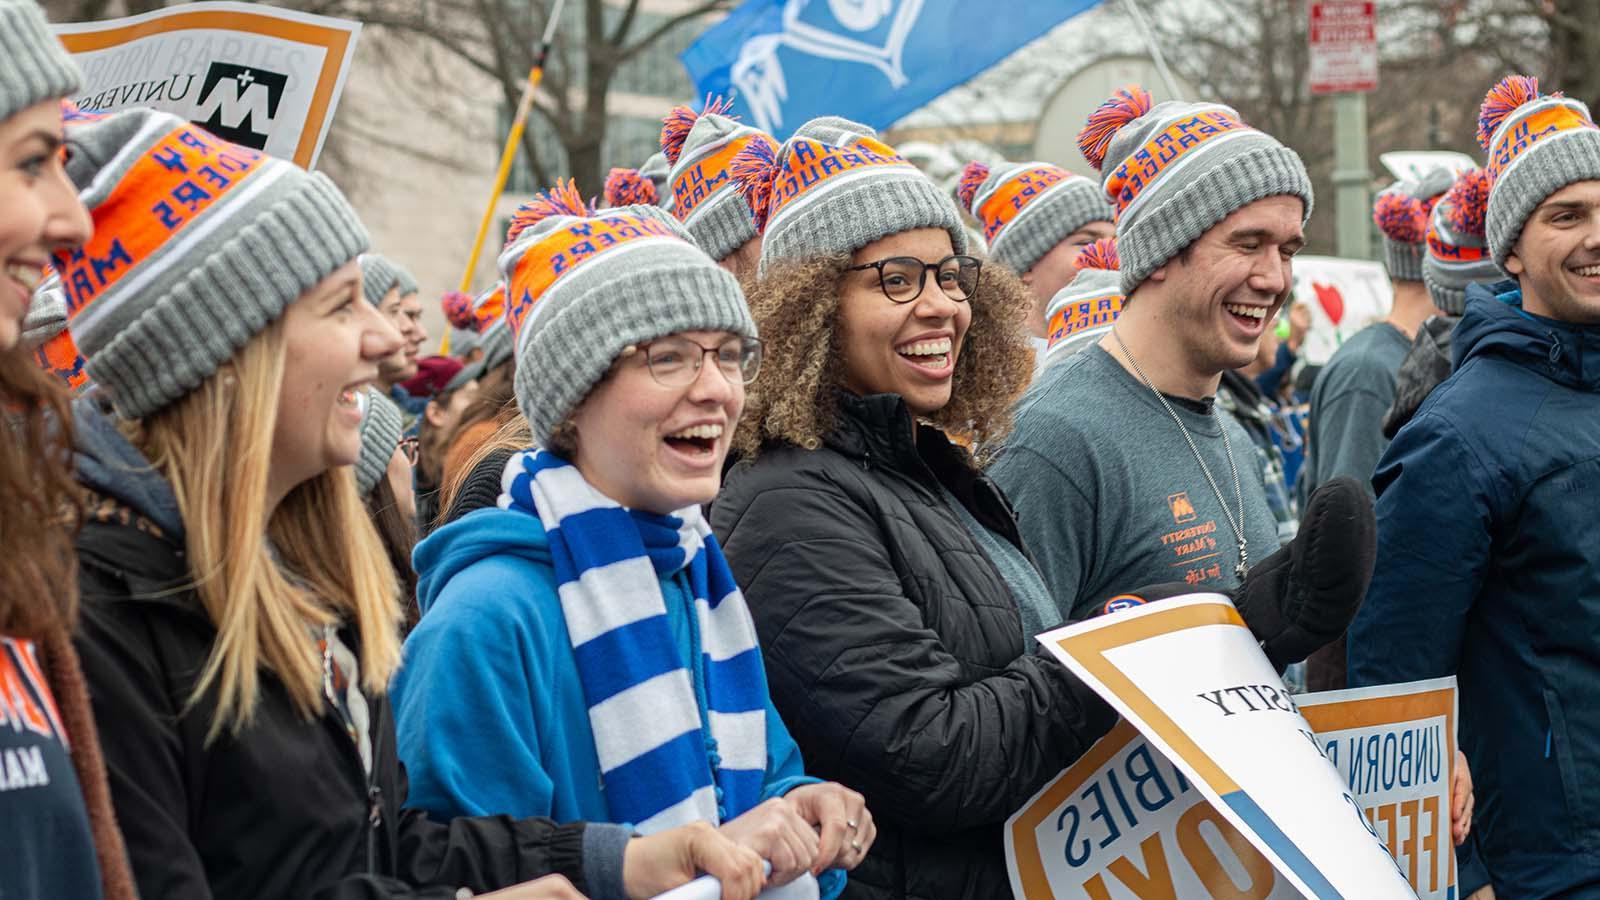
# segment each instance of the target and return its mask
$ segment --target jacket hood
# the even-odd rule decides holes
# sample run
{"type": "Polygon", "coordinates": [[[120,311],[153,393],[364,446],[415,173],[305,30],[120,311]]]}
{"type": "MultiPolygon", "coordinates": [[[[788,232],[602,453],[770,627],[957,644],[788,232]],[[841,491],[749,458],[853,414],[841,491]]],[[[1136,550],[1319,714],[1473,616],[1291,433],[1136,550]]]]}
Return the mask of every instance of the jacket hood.
{"type": "Polygon", "coordinates": [[[495,508],[483,508],[470,513],[438,529],[416,546],[413,555],[413,565],[418,574],[417,597],[420,613],[425,615],[449,582],[458,573],[487,557],[511,555],[545,566],[553,565],[544,528],[538,519],[526,513],[495,508]]]}
{"type": "Polygon", "coordinates": [[[113,414],[103,409],[92,395],[75,400],[72,407],[76,432],[74,458],[76,477],[81,484],[97,494],[113,499],[152,521],[180,546],[183,542],[183,523],[175,495],[169,483],[119,431],[113,414]]]}
{"type": "Polygon", "coordinates": [[[1454,334],[1454,360],[1457,371],[1469,360],[1481,356],[1498,356],[1538,372],[1556,382],[1578,390],[1600,392],[1600,326],[1586,326],[1554,320],[1527,312],[1522,306],[1522,296],[1515,281],[1503,281],[1491,284],[1473,284],[1468,287],[1465,312],[1454,334]]]}

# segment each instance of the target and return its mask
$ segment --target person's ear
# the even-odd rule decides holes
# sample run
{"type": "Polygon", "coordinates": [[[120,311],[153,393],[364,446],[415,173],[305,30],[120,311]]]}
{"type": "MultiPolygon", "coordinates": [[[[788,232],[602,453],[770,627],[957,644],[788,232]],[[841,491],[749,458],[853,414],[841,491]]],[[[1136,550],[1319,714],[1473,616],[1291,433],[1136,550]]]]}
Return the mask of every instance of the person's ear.
{"type": "Polygon", "coordinates": [[[1521,239],[1519,238],[1518,242],[1515,244],[1508,255],[1504,265],[1505,270],[1513,276],[1519,276],[1525,273],[1526,267],[1520,259],[1519,254],[1521,239]]]}

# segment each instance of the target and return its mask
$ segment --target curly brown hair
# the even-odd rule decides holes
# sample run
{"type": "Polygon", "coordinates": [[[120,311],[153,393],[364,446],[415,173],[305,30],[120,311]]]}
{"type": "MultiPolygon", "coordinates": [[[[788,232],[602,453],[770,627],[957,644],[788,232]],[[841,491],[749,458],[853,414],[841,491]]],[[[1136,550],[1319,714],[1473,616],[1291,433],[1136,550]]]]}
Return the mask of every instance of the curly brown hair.
{"type": "MultiPolygon", "coordinates": [[[[747,297],[766,349],[760,377],[747,388],[745,407],[735,437],[734,447],[743,459],[755,459],[767,443],[785,443],[816,450],[837,422],[836,392],[842,387],[843,371],[838,341],[840,284],[851,257],[838,255],[774,264],[758,282],[746,285],[747,297]]],[[[1023,325],[1033,300],[1028,289],[1016,276],[995,265],[985,266],[977,291],[971,299],[972,317],[956,363],[951,402],[926,421],[953,436],[981,447],[993,447],[1012,429],[1013,403],[1032,377],[1035,356],[1023,325]]]]}
{"type": "Polygon", "coordinates": [[[76,608],[76,564],[73,552],[74,531],[81,516],[81,495],[74,479],[71,451],[71,420],[65,388],[20,348],[0,353],[0,560],[0,634],[38,639],[51,629],[72,626],[76,608]]]}

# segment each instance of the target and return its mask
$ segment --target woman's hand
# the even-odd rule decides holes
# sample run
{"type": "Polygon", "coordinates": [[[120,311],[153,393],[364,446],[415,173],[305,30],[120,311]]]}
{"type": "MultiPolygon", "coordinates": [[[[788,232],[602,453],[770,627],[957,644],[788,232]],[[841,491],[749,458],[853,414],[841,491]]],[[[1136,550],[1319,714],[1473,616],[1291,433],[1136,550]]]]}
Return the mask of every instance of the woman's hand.
{"type": "Polygon", "coordinates": [[[687,883],[703,873],[719,879],[724,900],[752,900],[764,886],[765,876],[762,858],[757,852],[734,842],[705,822],[697,822],[648,836],[632,838],[625,849],[623,879],[627,895],[634,900],[644,900],[687,883]]]}
{"type": "Polygon", "coordinates": [[[804,785],[790,791],[783,799],[794,806],[802,819],[819,833],[820,839],[817,858],[812,868],[812,875],[818,875],[830,868],[854,869],[866,855],[876,837],[876,827],[862,795],[842,785],[832,782],[804,785]]]}
{"type": "Polygon", "coordinates": [[[1451,797],[1451,821],[1454,844],[1459,847],[1466,839],[1470,832],[1475,803],[1473,787],[1467,759],[1459,749],[1456,755],[1456,766],[1452,776],[1451,797]]]}
{"type": "Polygon", "coordinates": [[[754,851],[771,864],[770,885],[779,886],[789,883],[812,869],[818,857],[819,837],[801,816],[796,807],[784,798],[774,798],[764,802],[722,826],[720,832],[737,843],[754,851]]]}

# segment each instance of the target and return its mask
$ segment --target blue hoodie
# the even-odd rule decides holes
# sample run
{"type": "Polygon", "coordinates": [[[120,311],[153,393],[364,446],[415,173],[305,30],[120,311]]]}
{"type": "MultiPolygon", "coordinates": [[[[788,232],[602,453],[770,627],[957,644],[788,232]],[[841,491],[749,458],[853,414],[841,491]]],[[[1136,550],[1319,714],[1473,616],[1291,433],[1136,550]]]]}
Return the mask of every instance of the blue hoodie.
{"type": "Polygon", "coordinates": [[[1476,789],[1475,843],[1500,897],[1600,896],[1600,653],[1600,326],[1580,326],[1528,314],[1514,283],[1469,287],[1466,311],[1454,334],[1455,373],[1435,389],[1385,452],[1377,471],[1378,561],[1370,591],[1349,632],[1350,687],[1401,682],[1453,674],[1459,679],[1461,745],[1470,762],[1476,789]]]}
{"type": "MultiPolygon", "coordinates": [[[[551,817],[560,822],[609,820],[586,704],[558,595],[546,535],[537,520],[521,512],[481,508],[437,530],[414,550],[421,620],[406,640],[403,666],[392,687],[401,755],[410,776],[410,803],[439,816],[502,814],[551,817]]],[[[762,799],[781,796],[799,785],[819,782],[804,774],[800,751],[768,698],[766,710],[767,771],[762,799]]],[[[694,599],[683,573],[661,582],[670,626],[685,665],[689,665],[689,618],[694,599]]],[[[829,872],[822,880],[823,896],[835,896],[843,886],[842,873],[829,872]]]]}

